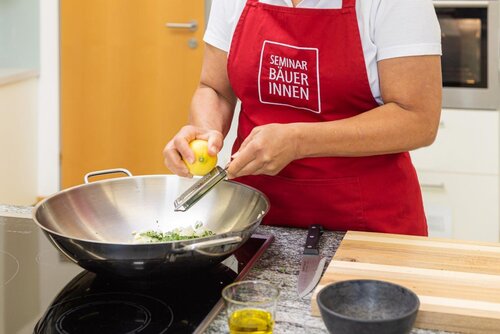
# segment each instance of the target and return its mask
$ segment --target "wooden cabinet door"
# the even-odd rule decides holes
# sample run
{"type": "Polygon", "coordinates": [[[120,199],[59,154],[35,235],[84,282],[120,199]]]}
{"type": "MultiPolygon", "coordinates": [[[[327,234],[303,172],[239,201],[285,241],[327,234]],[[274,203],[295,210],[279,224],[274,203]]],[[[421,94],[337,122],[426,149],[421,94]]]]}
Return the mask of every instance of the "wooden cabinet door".
{"type": "Polygon", "coordinates": [[[121,167],[128,169],[135,175],[169,173],[163,163],[162,150],[167,141],[187,122],[190,101],[199,79],[203,49],[202,39],[205,25],[203,0],[61,0],[61,186],[65,188],[83,183],[83,175],[91,171],[121,167]],[[167,28],[166,23],[186,23],[197,21],[197,29],[167,28]]]}

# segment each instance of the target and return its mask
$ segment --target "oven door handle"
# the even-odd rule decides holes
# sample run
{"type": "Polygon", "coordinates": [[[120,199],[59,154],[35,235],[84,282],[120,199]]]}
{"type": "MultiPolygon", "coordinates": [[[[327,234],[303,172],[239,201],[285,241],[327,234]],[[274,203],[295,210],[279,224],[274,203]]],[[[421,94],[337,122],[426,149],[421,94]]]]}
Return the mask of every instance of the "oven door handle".
{"type": "Polygon", "coordinates": [[[466,1],[456,1],[438,0],[434,0],[433,3],[435,8],[484,8],[489,6],[490,1],[474,1],[470,0],[466,1]]]}

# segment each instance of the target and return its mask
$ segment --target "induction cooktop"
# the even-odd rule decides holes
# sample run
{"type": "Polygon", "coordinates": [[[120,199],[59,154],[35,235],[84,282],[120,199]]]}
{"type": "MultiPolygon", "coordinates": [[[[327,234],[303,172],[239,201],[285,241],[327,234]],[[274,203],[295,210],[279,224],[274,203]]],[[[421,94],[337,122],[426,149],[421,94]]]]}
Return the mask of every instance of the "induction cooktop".
{"type": "Polygon", "coordinates": [[[131,280],[101,276],[85,270],[73,263],[56,250],[32,220],[27,218],[0,217],[0,334],[23,333],[76,333],[139,333],[143,334],[176,333],[202,333],[223,307],[221,292],[226,285],[242,279],[273,240],[273,236],[255,234],[230,257],[218,265],[191,275],[174,278],[131,280]]]}

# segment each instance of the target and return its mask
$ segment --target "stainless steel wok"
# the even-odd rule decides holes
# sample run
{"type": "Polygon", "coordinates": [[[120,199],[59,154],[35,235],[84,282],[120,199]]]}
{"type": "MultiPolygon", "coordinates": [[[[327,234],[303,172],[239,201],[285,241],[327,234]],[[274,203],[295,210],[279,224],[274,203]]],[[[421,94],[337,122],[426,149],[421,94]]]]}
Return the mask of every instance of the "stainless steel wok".
{"type": "Polygon", "coordinates": [[[231,181],[223,181],[187,212],[174,212],[174,199],[197,180],[184,178],[173,175],[159,175],[133,176],[125,168],[88,173],[85,177],[85,184],[64,190],[45,199],[36,206],[33,212],[34,219],[53,244],[70,259],[82,267],[91,271],[129,277],[149,275],[175,275],[206,267],[218,263],[227,257],[245,242],[255,230],[269,209],[269,202],[262,193],[250,187],[231,181]],[[209,237],[180,241],[143,244],[134,244],[132,232],[146,230],[168,230],[188,225],[193,225],[198,221],[216,234],[209,237]],[[91,176],[122,172],[129,176],[88,183],[91,176]]]}

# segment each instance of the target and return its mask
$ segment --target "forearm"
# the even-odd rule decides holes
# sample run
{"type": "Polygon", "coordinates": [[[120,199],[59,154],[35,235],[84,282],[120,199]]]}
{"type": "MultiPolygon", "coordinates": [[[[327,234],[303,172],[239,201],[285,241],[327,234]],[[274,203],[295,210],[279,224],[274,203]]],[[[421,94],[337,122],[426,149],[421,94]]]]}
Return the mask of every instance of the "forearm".
{"type": "Polygon", "coordinates": [[[189,118],[189,123],[192,125],[203,128],[212,130],[216,130],[222,133],[224,137],[225,137],[229,130],[233,115],[235,104],[235,99],[225,97],[220,94],[214,89],[201,83],[195,92],[192,100],[189,118]]]}
{"type": "Polygon", "coordinates": [[[299,123],[291,124],[291,129],[297,139],[297,158],[333,156],[363,156],[396,153],[410,150],[429,145],[434,141],[439,121],[439,111],[425,113],[408,110],[394,103],[389,103],[353,117],[341,120],[321,123],[299,123]]]}
{"type": "Polygon", "coordinates": [[[208,130],[214,130],[220,132],[225,137],[229,130],[231,123],[236,102],[236,98],[228,79],[227,70],[227,53],[208,44],[206,44],[202,69],[200,79],[200,83],[192,99],[189,121],[191,125],[208,130]]]}
{"type": "Polygon", "coordinates": [[[303,157],[334,156],[360,156],[386,154],[407,151],[429,145],[434,141],[437,131],[440,117],[442,96],[440,58],[436,56],[425,56],[423,57],[407,57],[385,60],[378,63],[382,97],[386,104],[347,119],[323,123],[296,124],[292,125],[293,131],[297,133],[298,158],[303,157]]]}

